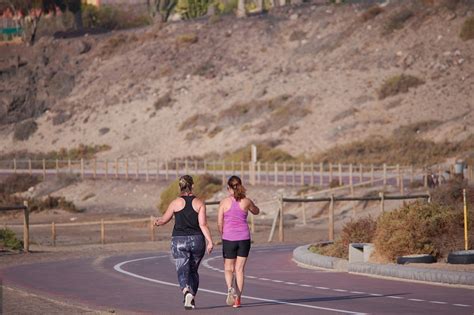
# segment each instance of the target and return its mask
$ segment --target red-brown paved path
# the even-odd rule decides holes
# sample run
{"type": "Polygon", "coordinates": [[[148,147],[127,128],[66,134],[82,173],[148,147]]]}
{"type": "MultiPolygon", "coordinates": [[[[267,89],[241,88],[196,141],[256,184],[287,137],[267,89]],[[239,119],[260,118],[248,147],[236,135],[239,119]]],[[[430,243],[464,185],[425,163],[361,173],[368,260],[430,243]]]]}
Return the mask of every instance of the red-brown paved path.
{"type": "MultiPolygon", "coordinates": [[[[247,276],[242,308],[237,310],[225,306],[225,287],[222,270],[222,262],[218,250],[210,256],[206,256],[200,268],[201,282],[201,290],[196,299],[198,309],[191,311],[198,314],[230,314],[236,312],[243,314],[339,314],[362,313],[385,314],[474,314],[474,290],[425,284],[379,279],[343,273],[304,269],[297,267],[291,259],[293,246],[275,246],[273,247],[253,247],[246,271],[247,276]]],[[[157,314],[175,314],[186,313],[182,307],[182,297],[176,285],[176,274],[168,253],[149,253],[137,255],[125,255],[93,260],[89,259],[75,260],[10,267],[0,272],[5,283],[21,287],[34,292],[66,300],[76,301],[97,309],[111,309],[134,313],[157,314]]]]}

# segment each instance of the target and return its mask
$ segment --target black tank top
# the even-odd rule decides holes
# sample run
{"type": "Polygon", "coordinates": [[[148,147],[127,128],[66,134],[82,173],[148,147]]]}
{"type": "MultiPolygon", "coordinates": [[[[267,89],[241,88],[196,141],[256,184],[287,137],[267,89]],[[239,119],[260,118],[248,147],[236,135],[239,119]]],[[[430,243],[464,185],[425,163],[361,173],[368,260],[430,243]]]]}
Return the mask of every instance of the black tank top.
{"type": "Polygon", "coordinates": [[[200,228],[198,218],[198,213],[192,208],[192,202],[196,196],[181,196],[185,201],[185,205],[183,209],[177,212],[174,212],[175,219],[175,223],[172,235],[173,236],[203,235],[203,234],[200,228]]]}

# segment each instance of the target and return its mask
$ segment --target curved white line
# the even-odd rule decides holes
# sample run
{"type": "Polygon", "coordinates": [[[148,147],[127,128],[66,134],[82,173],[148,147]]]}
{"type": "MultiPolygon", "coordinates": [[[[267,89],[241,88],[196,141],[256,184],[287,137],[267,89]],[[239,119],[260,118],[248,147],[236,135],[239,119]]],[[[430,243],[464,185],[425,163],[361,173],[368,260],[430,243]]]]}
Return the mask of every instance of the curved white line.
{"type": "MultiPolygon", "coordinates": [[[[139,275],[122,269],[122,265],[123,266],[129,263],[140,261],[165,257],[167,256],[151,256],[153,257],[148,257],[130,260],[119,263],[114,266],[114,270],[115,270],[123,274],[143,280],[151,282],[169,286],[178,287],[178,284],[163,281],[139,275]]],[[[304,304],[287,302],[276,300],[255,297],[249,296],[241,296],[246,299],[277,304],[281,304],[286,305],[295,306],[313,309],[323,310],[342,313],[349,314],[357,314],[361,315],[366,313],[354,312],[345,310],[314,306],[304,304]]],[[[199,288],[199,292],[205,292],[224,296],[228,294],[227,293],[206,289],[199,288]]]]}

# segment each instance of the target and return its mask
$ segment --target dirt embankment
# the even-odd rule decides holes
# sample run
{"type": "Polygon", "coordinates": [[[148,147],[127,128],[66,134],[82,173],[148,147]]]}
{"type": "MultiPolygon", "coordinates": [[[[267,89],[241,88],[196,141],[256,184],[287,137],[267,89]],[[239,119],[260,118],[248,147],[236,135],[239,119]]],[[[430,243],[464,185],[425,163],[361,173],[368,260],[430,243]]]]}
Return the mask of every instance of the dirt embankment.
{"type": "Polygon", "coordinates": [[[453,6],[423,1],[393,1],[378,11],[368,11],[364,5],[317,5],[311,2],[300,6],[278,8],[265,15],[242,19],[226,16],[216,19],[172,23],[140,29],[69,39],[42,38],[34,47],[1,46],[0,124],[2,124],[0,145],[8,151],[23,149],[43,151],[76,146],[80,143],[112,145],[112,150],[102,155],[113,157],[136,155],[163,159],[230,150],[247,144],[278,139],[277,146],[295,155],[321,152],[333,146],[377,136],[393,136],[404,126],[430,122],[430,128],[423,128],[418,137],[438,141],[464,139],[473,133],[474,106],[472,99],[474,64],[470,52],[474,50],[474,40],[463,41],[459,35],[463,24],[474,12],[468,1],[459,1],[453,6]],[[396,78],[411,78],[412,86],[396,78]],[[384,83],[396,85],[387,87],[381,92],[384,83]],[[16,133],[24,141],[14,139],[16,133]]]}

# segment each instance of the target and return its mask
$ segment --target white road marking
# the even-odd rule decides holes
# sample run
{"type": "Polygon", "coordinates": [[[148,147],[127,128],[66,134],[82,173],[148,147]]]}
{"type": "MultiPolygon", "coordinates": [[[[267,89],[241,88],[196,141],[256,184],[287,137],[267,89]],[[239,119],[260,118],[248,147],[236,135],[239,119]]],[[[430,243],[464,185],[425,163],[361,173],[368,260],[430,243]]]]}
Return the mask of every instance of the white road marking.
{"type": "MultiPolygon", "coordinates": [[[[163,285],[175,287],[179,287],[179,285],[175,283],[172,283],[142,276],[122,269],[122,265],[123,266],[129,263],[146,260],[154,259],[163,257],[165,256],[151,256],[153,257],[148,257],[130,260],[119,263],[114,266],[114,270],[115,270],[123,274],[143,280],[163,285]]],[[[365,313],[351,311],[339,309],[315,306],[311,305],[296,303],[282,301],[249,296],[241,296],[246,299],[259,301],[277,304],[287,305],[327,311],[338,312],[348,314],[359,314],[361,315],[365,313]]],[[[209,293],[226,296],[227,293],[206,289],[200,288],[199,291],[209,293]]]]}
{"type": "Polygon", "coordinates": [[[259,280],[266,281],[270,281],[270,279],[266,278],[258,278],[259,280]]]}
{"type": "MultiPolygon", "coordinates": [[[[370,293],[358,291],[351,291],[340,289],[334,289],[326,287],[308,285],[304,284],[297,284],[293,282],[288,282],[280,280],[272,279],[268,279],[270,281],[277,283],[283,283],[289,285],[297,285],[302,287],[313,288],[323,290],[329,290],[337,292],[349,292],[355,294],[364,294],[372,296],[381,297],[385,296],[382,294],[370,293]]],[[[459,304],[451,304],[447,302],[437,301],[429,301],[421,299],[409,299],[404,297],[396,296],[386,296],[384,297],[395,299],[401,299],[409,301],[418,302],[426,302],[443,305],[451,305],[461,307],[471,307],[471,305],[459,304]]],[[[220,269],[212,267],[208,264],[208,261],[213,260],[220,257],[213,257],[207,259],[203,264],[208,268],[215,269],[221,271],[220,269]]],[[[247,278],[258,279],[262,280],[267,281],[268,278],[260,278],[253,276],[244,276],[247,278]]],[[[266,251],[272,251],[270,250],[264,250],[266,251]]]]}

